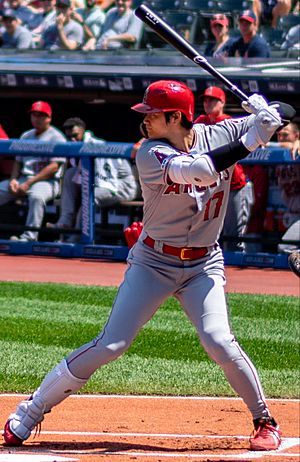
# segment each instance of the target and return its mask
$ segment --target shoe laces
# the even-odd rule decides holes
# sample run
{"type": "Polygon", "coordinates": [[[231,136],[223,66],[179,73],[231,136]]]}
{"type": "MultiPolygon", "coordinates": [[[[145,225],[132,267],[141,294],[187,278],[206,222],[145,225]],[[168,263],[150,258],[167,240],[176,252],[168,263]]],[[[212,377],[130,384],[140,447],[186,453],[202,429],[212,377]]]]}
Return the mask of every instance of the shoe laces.
{"type": "Polygon", "coordinates": [[[272,418],[266,417],[268,418],[262,418],[255,422],[255,427],[253,431],[251,437],[255,437],[259,434],[262,438],[267,437],[270,432],[274,433],[274,431],[279,431],[277,427],[277,425],[274,419],[272,418]]]}

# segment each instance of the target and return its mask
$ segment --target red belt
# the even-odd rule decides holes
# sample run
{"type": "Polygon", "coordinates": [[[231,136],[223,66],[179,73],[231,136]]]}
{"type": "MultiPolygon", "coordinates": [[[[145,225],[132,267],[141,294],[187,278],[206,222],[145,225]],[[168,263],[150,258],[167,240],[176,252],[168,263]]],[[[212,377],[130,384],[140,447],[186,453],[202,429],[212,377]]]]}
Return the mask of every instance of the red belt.
{"type": "MultiPolygon", "coordinates": [[[[162,253],[167,254],[178,257],[182,260],[193,260],[204,257],[208,252],[208,247],[185,247],[181,248],[163,244],[162,249],[162,253]]],[[[143,240],[146,245],[154,249],[155,247],[155,240],[148,236],[143,240]]]]}

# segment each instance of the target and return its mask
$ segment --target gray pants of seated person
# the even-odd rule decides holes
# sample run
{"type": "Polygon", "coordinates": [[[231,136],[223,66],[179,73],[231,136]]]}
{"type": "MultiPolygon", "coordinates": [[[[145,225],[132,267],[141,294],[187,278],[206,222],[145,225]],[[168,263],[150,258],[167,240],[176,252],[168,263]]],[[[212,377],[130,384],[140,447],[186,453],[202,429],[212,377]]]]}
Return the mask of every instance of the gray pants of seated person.
{"type": "MultiPolygon", "coordinates": [[[[71,167],[66,172],[64,177],[61,201],[61,206],[60,217],[57,223],[59,225],[63,225],[67,227],[71,227],[75,225],[77,229],[81,229],[81,185],[73,181],[73,179],[77,171],[77,167],[71,167]]],[[[95,202],[96,206],[107,207],[116,203],[122,199],[115,195],[109,190],[106,188],[95,187],[94,192],[95,202]]]]}
{"type": "MultiPolygon", "coordinates": [[[[238,190],[231,190],[230,192],[228,206],[225,217],[223,229],[223,234],[226,236],[236,238],[241,237],[245,234],[249,220],[254,199],[252,182],[247,182],[245,186],[238,190]]],[[[243,242],[235,242],[225,241],[223,245],[223,250],[228,251],[243,251],[247,250],[247,245],[243,242]]]]}
{"type": "MultiPolygon", "coordinates": [[[[45,181],[40,181],[32,185],[29,189],[26,196],[28,199],[28,212],[26,222],[26,226],[39,227],[42,225],[46,203],[55,198],[59,193],[59,182],[56,180],[49,180],[45,181]]],[[[0,205],[3,205],[19,197],[9,192],[9,180],[0,181],[0,205]]],[[[38,232],[34,231],[25,231],[21,236],[29,240],[37,240],[38,236],[38,232]]],[[[24,183],[29,177],[23,176],[18,179],[19,183],[24,183]]]]}

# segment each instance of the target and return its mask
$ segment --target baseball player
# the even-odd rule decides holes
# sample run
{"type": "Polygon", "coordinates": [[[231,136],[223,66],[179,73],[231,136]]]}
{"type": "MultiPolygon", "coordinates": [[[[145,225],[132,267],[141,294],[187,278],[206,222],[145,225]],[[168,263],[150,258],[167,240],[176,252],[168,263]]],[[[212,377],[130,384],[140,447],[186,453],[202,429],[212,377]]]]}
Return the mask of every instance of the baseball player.
{"type": "MultiPolygon", "coordinates": [[[[231,179],[230,190],[227,209],[224,220],[223,233],[226,237],[236,238],[236,241],[224,241],[223,246],[223,250],[241,251],[245,251],[246,247],[241,237],[245,234],[250,216],[253,199],[253,183],[247,180],[242,164],[236,163],[233,170],[231,179]],[[238,241],[237,237],[241,238],[238,241]]],[[[203,92],[203,102],[205,114],[200,115],[195,121],[195,123],[202,123],[206,125],[211,125],[232,117],[224,113],[224,107],[226,103],[226,97],[225,93],[221,88],[214,86],[210,86],[203,92]]]]}
{"type": "Polygon", "coordinates": [[[7,445],[21,445],[30,435],[33,428],[43,420],[45,414],[69,395],[79,390],[99,367],[115,359],[127,350],[141,328],[155,313],[160,305],[170,296],[175,296],[194,325],[203,346],[213,360],[221,366],[232,387],[243,399],[253,416],[255,429],[250,439],[251,450],[268,450],[278,448],[280,443],[280,431],[267,406],[259,379],[255,368],[236,340],[230,329],[224,290],[225,281],[223,256],[218,241],[226,209],[233,165],[260,145],[267,143],[273,134],[282,125],[280,104],[271,108],[259,94],[249,100],[245,109],[257,113],[238,120],[227,120],[214,126],[194,125],[194,97],[190,89],[181,82],[164,80],[152,83],[146,90],[143,101],[131,108],[144,114],[143,131],[148,139],[143,142],[136,157],[144,201],[144,228],[139,239],[129,252],[128,261],[129,265],[107,321],[102,331],[91,341],[74,351],[50,372],[29,399],[21,402],[7,420],[4,430],[4,438],[7,445]]]}
{"type": "MultiPolygon", "coordinates": [[[[10,179],[0,182],[0,206],[19,197],[27,196],[29,205],[26,226],[39,227],[42,225],[46,203],[58,196],[60,189],[60,179],[62,175],[66,158],[57,157],[17,156],[13,165],[10,179]]],[[[46,102],[42,101],[38,101],[33,103],[29,111],[33,128],[23,133],[20,138],[22,140],[34,140],[43,143],[61,143],[66,141],[64,135],[57,129],[51,125],[52,115],[52,107],[46,102]]],[[[38,231],[25,231],[19,236],[11,236],[10,240],[17,241],[36,241],[38,237],[38,231]]]]}

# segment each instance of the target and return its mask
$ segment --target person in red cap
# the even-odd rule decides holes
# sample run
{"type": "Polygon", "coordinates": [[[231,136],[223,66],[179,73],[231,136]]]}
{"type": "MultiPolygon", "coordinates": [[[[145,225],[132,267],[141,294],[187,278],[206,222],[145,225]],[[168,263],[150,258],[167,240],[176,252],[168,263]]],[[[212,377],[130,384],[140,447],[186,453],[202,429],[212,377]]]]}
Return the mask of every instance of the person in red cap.
{"type": "MultiPolygon", "coordinates": [[[[245,234],[250,216],[253,199],[252,183],[247,179],[242,166],[238,163],[236,163],[232,174],[229,199],[223,227],[223,235],[232,240],[224,240],[223,249],[233,251],[245,251],[246,245],[240,238],[245,234]]],[[[226,101],[226,97],[225,93],[220,87],[210,86],[204,91],[203,98],[203,102],[205,115],[200,115],[195,121],[195,123],[202,123],[206,125],[212,125],[232,117],[224,113],[224,108],[226,101]]]]}
{"type": "Polygon", "coordinates": [[[215,40],[208,43],[206,47],[204,52],[205,56],[219,58],[228,56],[228,51],[233,40],[229,35],[229,21],[227,17],[223,14],[215,14],[210,21],[210,28],[215,40]]]}
{"type": "Polygon", "coordinates": [[[270,57],[270,49],[268,44],[264,38],[257,34],[258,27],[257,22],[257,18],[255,14],[252,10],[245,10],[240,14],[239,19],[239,28],[241,35],[241,37],[236,38],[231,44],[228,51],[228,56],[231,57],[259,58],[265,58],[270,57]]]}
{"type": "Polygon", "coordinates": [[[140,330],[154,315],[162,303],[170,296],[176,297],[194,326],[203,346],[212,359],[222,368],[231,386],[243,399],[253,417],[255,429],[250,439],[250,449],[255,450],[277,449],[280,444],[280,431],[268,408],[256,369],[231,332],[224,289],[225,281],[223,256],[218,241],[227,205],[232,168],[235,162],[245,157],[261,144],[265,144],[283,122],[276,107],[269,107],[262,97],[256,110],[251,104],[251,95],[248,103],[257,114],[234,121],[229,119],[209,127],[202,124],[194,124],[194,96],[190,88],[181,82],[170,80],[160,80],[149,85],[145,92],[143,101],[133,106],[133,110],[142,114],[146,139],[138,149],[136,160],[144,201],[144,226],[137,242],[129,251],[128,268],[113,304],[113,308],[103,329],[95,338],[73,351],[50,371],[29,399],[24,399],[9,417],[5,425],[3,434],[6,446],[19,446],[29,438],[34,427],[43,421],[45,414],[69,396],[84,386],[95,371],[118,357],[127,350],[140,330]]]}
{"type": "MultiPolygon", "coordinates": [[[[28,212],[26,222],[26,227],[40,227],[43,221],[45,204],[49,201],[57,197],[60,191],[60,179],[62,175],[65,159],[59,157],[17,156],[14,162],[10,179],[0,182],[0,206],[17,198],[26,196],[28,199],[28,212]]],[[[64,135],[57,129],[51,125],[52,115],[52,109],[49,103],[42,101],[36,101],[32,105],[29,111],[33,128],[23,133],[20,138],[22,140],[31,140],[38,141],[42,143],[60,143],[66,141],[64,135]]],[[[38,237],[38,231],[25,230],[20,237],[11,235],[11,240],[16,241],[36,241],[38,237]]]]}

